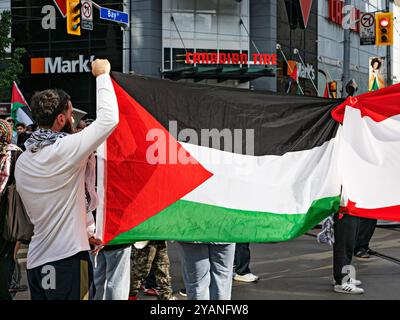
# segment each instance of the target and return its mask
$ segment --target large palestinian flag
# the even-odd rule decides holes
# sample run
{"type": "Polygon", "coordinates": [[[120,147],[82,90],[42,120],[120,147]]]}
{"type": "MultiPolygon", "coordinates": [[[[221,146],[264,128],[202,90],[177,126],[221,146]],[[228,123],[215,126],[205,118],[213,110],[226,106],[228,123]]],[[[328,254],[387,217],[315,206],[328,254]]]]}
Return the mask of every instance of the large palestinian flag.
{"type": "Polygon", "coordinates": [[[339,168],[343,187],[342,196],[342,211],[352,215],[379,219],[400,221],[400,84],[371,92],[349,99],[334,110],[333,117],[339,122],[343,122],[343,132],[339,150],[339,168]]]}
{"type": "Polygon", "coordinates": [[[120,111],[120,123],[104,145],[98,151],[98,184],[100,200],[97,216],[98,236],[113,244],[127,243],[139,240],[165,240],[231,242],[253,242],[286,241],[302,234],[339,209],[340,181],[337,171],[337,142],[340,136],[339,124],[331,117],[331,111],[338,103],[334,100],[273,94],[228,88],[176,82],[117,73],[112,73],[120,111]]]}

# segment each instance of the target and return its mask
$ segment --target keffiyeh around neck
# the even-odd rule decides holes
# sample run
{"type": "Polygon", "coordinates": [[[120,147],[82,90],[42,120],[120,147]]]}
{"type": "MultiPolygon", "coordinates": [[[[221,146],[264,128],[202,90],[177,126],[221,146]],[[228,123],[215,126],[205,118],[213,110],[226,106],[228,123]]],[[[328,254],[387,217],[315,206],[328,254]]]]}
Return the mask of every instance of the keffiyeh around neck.
{"type": "Polygon", "coordinates": [[[31,135],[31,136],[25,143],[26,150],[31,152],[34,153],[38,151],[47,146],[54,144],[57,140],[57,139],[62,138],[68,135],[68,133],[62,132],[55,132],[49,129],[40,129],[36,131],[31,135]]]}

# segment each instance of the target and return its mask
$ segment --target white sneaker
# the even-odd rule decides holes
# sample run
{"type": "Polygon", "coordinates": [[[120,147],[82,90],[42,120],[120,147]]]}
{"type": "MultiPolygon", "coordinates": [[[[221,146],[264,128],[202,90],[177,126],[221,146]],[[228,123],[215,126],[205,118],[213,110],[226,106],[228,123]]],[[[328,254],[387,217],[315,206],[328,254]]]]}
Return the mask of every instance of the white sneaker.
{"type": "Polygon", "coordinates": [[[362,294],[364,293],[364,289],[357,287],[353,284],[344,283],[346,284],[339,285],[335,285],[334,287],[334,291],[339,293],[352,294],[362,294]]]}
{"type": "MultiPolygon", "coordinates": [[[[350,280],[346,283],[351,284],[352,284],[356,286],[361,286],[362,284],[363,283],[359,280],[355,280],[357,279],[350,278],[350,280]]],[[[334,285],[336,285],[336,282],[333,278],[332,283],[334,285]]]]}
{"type": "Polygon", "coordinates": [[[251,273],[250,273],[243,275],[235,274],[233,278],[233,279],[237,281],[248,282],[254,282],[258,280],[259,278],[259,277],[251,273]]]}

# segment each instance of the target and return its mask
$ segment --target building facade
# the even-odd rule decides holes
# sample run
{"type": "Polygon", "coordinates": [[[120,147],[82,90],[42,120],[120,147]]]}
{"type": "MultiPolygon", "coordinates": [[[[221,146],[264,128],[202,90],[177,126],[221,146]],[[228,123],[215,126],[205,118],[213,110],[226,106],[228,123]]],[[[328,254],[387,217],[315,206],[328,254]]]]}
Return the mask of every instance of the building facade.
{"type": "MultiPolygon", "coordinates": [[[[94,23],[95,27],[93,31],[82,30],[82,35],[78,37],[66,34],[66,20],[55,6],[55,2],[47,0],[11,0],[11,10],[13,18],[12,35],[15,40],[13,46],[25,48],[27,52],[23,59],[24,71],[20,78],[21,82],[20,88],[28,100],[34,92],[49,88],[56,88],[64,90],[71,95],[75,107],[88,112],[91,117],[95,117],[96,103],[95,84],[90,68],[90,61],[96,58],[108,58],[112,65],[113,70],[122,72],[123,68],[123,33],[120,26],[114,23],[99,19],[98,14],[94,16],[94,23]]],[[[99,5],[107,3],[107,7],[117,10],[123,10],[123,1],[115,1],[111,4],[106,0],[96,0],[99,5]]]]}
{"type": "MultiPolygon", "coordinates": [[[[341,7],[339,3],[344,1],[338,0],[319,0],[318,13],[318,68],[326,74],[326,76],[321,76],[318,83],[319,93],[321,96],[325,90],[326,81],[338,81],[339,98],[342,85],[343,63],[343,50],[344,30],[339,21],[341,7]]],[[[387,57],[387,47],[370,45],[360,46],[360,37],[357,26],[360,22],[355,22],[356,30],[351,31],[351,45],[350,62],[351,78],[354,78],[359,88],[358,93],[367,92],[370,66],[368,61],[372,57],[387,57]]],[[[377,0],[371,1],[357,0],[353,0],[352,5],[359,13],[382,11],[386,11],[386,0],[377,0]]],[[[391,56],[392,70],[397,68],[393,68],[393,64],[398,65],[399,41],[400,35],[397,34],[391,56]]],[[[399,9],[391,4],[390,9],[391,11],[395,10],[395,17],[399,9]]],[[[360,18],[358,12],[355,16],[356,20],[360,18]]],[[[394,24],[399,24],[396,20],[394,24]]],[[[388,68],[386,63],[385,68],[388,68]]]]}
{"type": "MultiPolygon", "coordinates": [[[[343,0],[315,0],[302,2],[310,5],[310,13],[306,18],[299,8],[299,0],[147,0],[95,1],[100,5],[130,13],[130,24],[126,29],[112,22],[99,19],[97,9],[94,13],[94,31],[82,31],[82,37],[66,35],[65,21],[52,0],[0,0],[0,10],[11,8],[13,16],[12,36],[16,39],[14,46],[28,49],[23,61],[25,69],[21,77],[21,89],[29,100],[34,91],[49,88],[62,88],[71,94],[76,107],[88,111],[90,116],[94,116],[95,108],[94,82],[88,69],[89,61],[96,58],[107,58],[111,61],[113,70],[166,78],[182,81],[191,81],[211,84],[295,94],[324,95],[327,82],[337,81],[339,98],[343,68],[343,44],[344,28],[336,21],[341,12],[334,12],[336,18],[332,18],[332,4],[338,5],[343,0]],[[249,58],[254,54],[276,54],[276,65],[257,66],[240,61],[227,65],[215,64],[187,63],[188,54],[246,54],[249,58]],[[50,14],[55,14],[55,22],[49,21],[50,14]]],[[[375,56],[387,56],[386,47],[360,46],[359,32],[351,31],[351,76],[359,84],[359,93],[368,91],[369,58],[375,56]]],[[[399,20],[396,20],[395,44],[391,49],[391,61],[394,83],[400,79],[399,37],[399,20]]],[[[387,0],[376,0],[372,1],[354,0],[352,5],[360,12],[371,12],[385,10],[387,0]]],[[[398,17],[399,7],[390,8],[398,17]]]]}

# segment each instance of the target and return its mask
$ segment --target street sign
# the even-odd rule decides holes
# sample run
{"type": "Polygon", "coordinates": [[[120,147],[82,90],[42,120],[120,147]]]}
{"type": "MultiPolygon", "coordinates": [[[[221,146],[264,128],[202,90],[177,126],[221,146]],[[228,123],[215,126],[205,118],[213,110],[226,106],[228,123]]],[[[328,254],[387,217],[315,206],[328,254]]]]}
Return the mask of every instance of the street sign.
{"type": "Polygon", "coordinates": [[[81,11],[81,28],[87,30],[93,30],[93,6],[91,1],[87,0],[82,0],[84,1],[81,1],[82,6],[81,11]]]}
{"type": "Polygon", "coordinates": [[[129,14],[119,11],[101,7],[100,10],[100,18],[106,20],[117,22],[125,24],[129,24],[129,14]]]}
{"type": "Polygon", "coordinates": [[[375,14],[371,13],[365,13],[361,15],[360,22],[360,45],[375,45],[375,14]]]}

